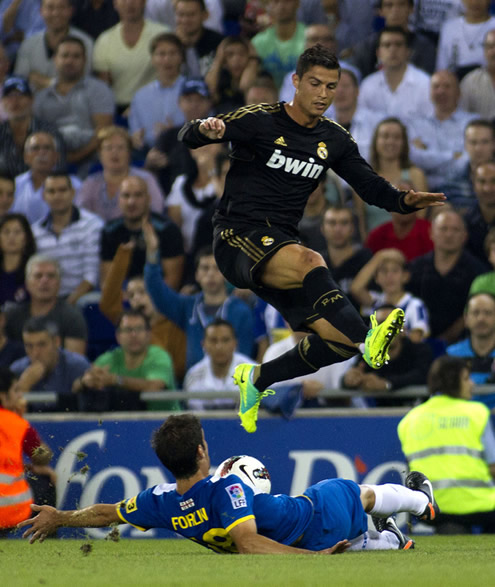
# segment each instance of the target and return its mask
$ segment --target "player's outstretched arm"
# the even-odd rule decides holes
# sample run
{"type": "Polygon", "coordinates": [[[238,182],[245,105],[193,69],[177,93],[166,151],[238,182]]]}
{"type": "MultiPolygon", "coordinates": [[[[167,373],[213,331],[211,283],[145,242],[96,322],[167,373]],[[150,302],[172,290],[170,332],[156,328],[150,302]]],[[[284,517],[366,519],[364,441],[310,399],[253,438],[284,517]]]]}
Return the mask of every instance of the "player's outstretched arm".
{"type": "Polygon", "coordinates": [[[317,552],[285,545],[279,543],[271,539],[258,534],[255,521],[251,519],[238,525],[230,530],[230,534],[235,543],[240,554],[337,554],[343,552],[349,548],[350,544],[347,540],[341,541],[331,548],[317,552]]]}
{"type": "Polygon", "coordinates": [[[81,510],[62,511],[50,506],[45,505],[41,506],[34,504],[31,507],[34,512],[38,512],[37,515],[18,524],[18,528],[30,526],[23,534],[23,538],[29,538],[31,544],[38,540],[42,542],[59,527],[105,527],[115,523],[123,523],[117,513],[117,504],[96,504],[85,508],[81,510]]]}
{"type": "Polygon", "coordinates": [[[444,193],[440,193],[420,192],[416,192],[410,189],[404,198],[404,202],[406,205],[414,207],[418,209],[422,209],[427,207],[440,206],[444,205],[447,199],[444,193]]]}

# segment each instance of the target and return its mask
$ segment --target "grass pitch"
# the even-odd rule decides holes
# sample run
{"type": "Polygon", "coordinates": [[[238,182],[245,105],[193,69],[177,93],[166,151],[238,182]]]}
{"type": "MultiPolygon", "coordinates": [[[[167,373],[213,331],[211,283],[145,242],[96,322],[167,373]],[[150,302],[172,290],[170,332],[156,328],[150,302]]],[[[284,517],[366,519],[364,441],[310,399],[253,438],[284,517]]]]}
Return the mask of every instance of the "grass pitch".
{"type": "Polygon", "coordinates": [[[217,555],[186,540],[141,540],[123,539],[117,542],[101,540],[50,540],[32,545],[22,540],[0,540],[0,587],[24,587],[44,585],[51,587],[87,587],[109,585],[141,587],[150,585],[183,586],[224,585],[317,586],[321,585],[379,587],[400,585],[404,587],[483,586],[495,585],[495,536],[483,536],[427,537],[416,537],[416,549],[411,551],[354,552],[331,556],[217,555]]]}

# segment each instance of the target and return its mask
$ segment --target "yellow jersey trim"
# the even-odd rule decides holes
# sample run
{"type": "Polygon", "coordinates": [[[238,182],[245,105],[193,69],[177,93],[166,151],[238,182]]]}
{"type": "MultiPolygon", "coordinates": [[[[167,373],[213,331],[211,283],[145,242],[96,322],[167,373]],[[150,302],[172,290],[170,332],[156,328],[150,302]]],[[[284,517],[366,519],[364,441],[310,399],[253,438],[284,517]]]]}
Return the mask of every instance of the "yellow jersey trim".
{"type": "Polygon", "coordinates": [[[237,520],[226,528],[226,532],[230,532],[231,529],[235,527],[241,523],[248,521],[248,520],[255,519],[255,516],[253,515],[249,515],[242,518],[241,518],[237,520]]]}

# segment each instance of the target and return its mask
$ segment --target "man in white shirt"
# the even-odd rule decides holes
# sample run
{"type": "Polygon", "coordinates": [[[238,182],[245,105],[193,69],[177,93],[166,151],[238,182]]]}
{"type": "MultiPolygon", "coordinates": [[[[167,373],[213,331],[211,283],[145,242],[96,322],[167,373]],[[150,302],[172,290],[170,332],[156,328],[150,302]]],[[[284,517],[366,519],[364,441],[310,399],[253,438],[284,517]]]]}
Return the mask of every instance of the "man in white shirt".
{"type": "MultiPolygon", "coordinates": [[[[145,17],[153,21],[168,26],[171,30],[175,30],[176,24],[175,17],[174,0],[147,0],[145,10],[145,17]]],[[[224,9],[222,0],[205,0],[207,13],[207,17],[204,22],[204,26],[217,32],[223,34],[224,32],[223,23],[224,9]]]]}
{"type": "Polygon", "coordinates": [[[73,304],[82,296],[98,286],[99,282],[99,255],[101,231],[104,223],[97,215],[72,205],[75,194],[69,175],[61,173],[47,175],[44,184],[43,197],[49,209],[49,213],[44,218],[33,224],[32,228],[36,243],[38,252],[49,256],[58,260],[61,270],[61,275],[59,295],[67,297],[67,302],[73,304]]]}
{"type": "Polygon", "coordinates": [[[411,161],[426,173],[429,189],[434,190],[443,184],[451,167],[464,151],[464,131],[468,122],[478,117],[459,108],[459,99],[460,95],[458,79],[453,72],[443,70],[435,73],[431,78],[430,95],[434,107],[434,111],[431,115],[415,116],[407,121],[408,134],[410,142],[410,155],[411,161]]]}
{"type": "Polygon", "coordinates": [[[463,0],[465,15],[446,21],[441,27],[440,32],[436,66],[436,70],[448,69],[455,72],[461,80],[469,71],[483,64],[483,40],[488,31],[495,28],[495,17],[490,16],[490,0],[463,0]]]}
{"type": "Polygon", "coordinates": [[[400,27],[385,27],[380,33],[378,42],[377,57],[383,69],[366,77],[361,84],[358,105],[386,116],[395,116],[403,120],[416,115],[423,116],[432,111],[432,105],[429,99],[430,76],[409,63],[409,34],[400,27]]]}
{"type": "MultiPolygon", "coordinates": [[[[234,329],[230,322],[220,318],[215,318],[205,329],[202,345],[206,356],[186,372],[183,389],[188,392],[200,392],[217,391],[236,392],[237,388],[233,380],[233,376],[236,366],[251,359],[235,350],[237,346],[237,340],[234,329]]],[[[236,399],[226,398],[217,398],[208,400],[196,399],[189,399],[188,408],[192,410],[219,409],[234,409],[236,404],[236,399]]]]}
{"type": "Polygon", "coordinates": [[[460,87],[461,94],[460,103],[463,108],[468,111],[476,114],[483,118],[490,119],[495,118],[495,29],[491,29],[486,33],[483,44],[485,65],[475,69],[467,74],[462,80],[460,87]]]}

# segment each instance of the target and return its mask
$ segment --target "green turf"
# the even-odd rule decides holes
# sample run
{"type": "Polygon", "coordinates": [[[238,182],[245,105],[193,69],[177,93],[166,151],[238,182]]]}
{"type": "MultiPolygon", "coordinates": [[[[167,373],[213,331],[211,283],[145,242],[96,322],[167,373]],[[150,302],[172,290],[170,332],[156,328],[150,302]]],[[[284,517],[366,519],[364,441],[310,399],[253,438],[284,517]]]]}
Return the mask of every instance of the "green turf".
{"type": "Polygon", "coordinates": [[[217,555],[186,540],[137,540],[123,539],[117,542],[101,540],[50,540],[40,544],[29,545],[25,540],[0,540],[0,587],[25,587],[38,585],[73,587],[109,586],[184,585],[192,586],[213,585],[229,585],[233,587],[246,585],[295,586],[382,586],[426,587],[495,585],[495,536],[470,536],[440,537],[416,537],[417,546],[414,551],[361,552],[330,556],[258,556],[217,555]],[[85,555],[81,548],[85,543],[92,546],[92,551],[85,555]]]}

